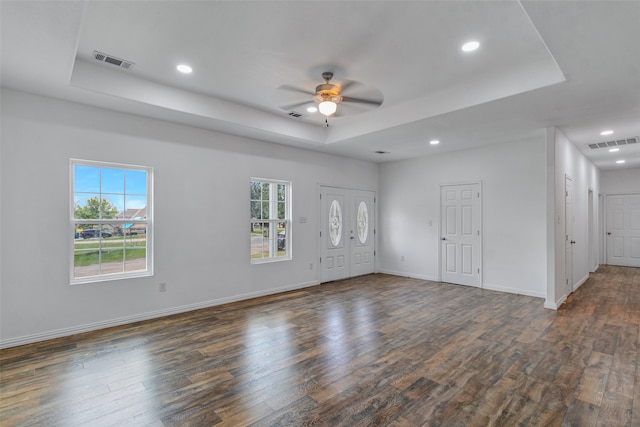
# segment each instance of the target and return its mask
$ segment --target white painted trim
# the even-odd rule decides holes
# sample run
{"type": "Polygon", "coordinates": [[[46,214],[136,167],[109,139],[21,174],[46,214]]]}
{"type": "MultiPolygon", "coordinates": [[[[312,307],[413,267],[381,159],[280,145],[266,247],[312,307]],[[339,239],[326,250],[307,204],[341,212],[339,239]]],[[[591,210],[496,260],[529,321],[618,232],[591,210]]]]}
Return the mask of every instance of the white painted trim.
{"type": "Polygon", "coordinates": [[[614,192],[610,192],[608,193],[604,193],[604,196],[623,196],[625,195],[636,196],[640,195],[640,193],[636,192],[628,192],[622,193],[614,192]]]}
{"type": "MultiPolygon", "coordinates": [[[[67,238],[70,242],[69,273],[69,285],[78,285],[113,281],[111,280],[129,279],[152,276],[154,275],[154,201],[154,167],[146,166],[73,158],[69,158],[69,195],[70,209],[69,214],[70,228],[67,238]],[[127,170],[143,171],[147,173],[147,203],[146,207],[147,219],[143,220],[105,219],[82,220],[74,218],[75,200],[74,186],[75,182],[75,165],[103,168],[117,168],[127,170]],[[146,241],[146,270],[142,271],[113,273],[107,274],[101,273],[94,276],[75,278],[75,237],[70,237],[75,235],[78,225],[84,223],[106,224],[111,222],[124,224],[128,222],[146,225],[145,237],[146,241]]],[[[102,190],[100,187],[100,195],[102,190]]]]}
{"type": "Polygon", "coordinates": [[[558,309],[558,305],[555,303],[545,301],[544,306],[545,309],[557,310],[558,309]]]}
{"type": "MultiPolygon", "coordinates": [[[[595,206],[596,200],[595,201],[596,194],[593,188],[590,186],[588,187],[587,196],[588,211],[587,214],[587,225],[588,231],[587,235],[588,239],[588,260],[589,264],[594,263],[594,258],[597,239],[598,234],[596,230],[597,226],[597,216],[595,212],[596,204],[595,206]]],[[[589,269],[590,273],[591,272],[596,270],[589,269]]]]}
{"type": "Polygon", "coordinates": [[[169,308],[151,312],[123,317],[87,324],[70,327],[27,336],[13,338],[5,340],[0,340],[0,349],[18,346],[81,333],[93,331],[140,321],[148,320],[210,307],[218,306],[224,304],[266,296],[309,287],[319,285],[319,281],[310,281],[293,285],[285,286],[262,291],[248,293],[176,307],[169,308]]]}
{"type": "Polygon", "coordinates": [[[560,300],[555,303],[545,301],[544,306],[544,308],[549,309],[556,310],[565,302],[567,297],[565,296],[563,296],[560,300]]]}
{"type": "Polygon", "coordinates": [[[430,281],[437,282],[442,282],[436,277],[432,277],[414,273],[400,271],[385,269],[380,269],[378,272],[382,274],[387,274],[402,277],[407,277],[417,279],[430,281]]]}
{"type": "Polygon", "coordinates": [[[493,291],[504,292],[511,294],[524,295],[529,297],[542,298],[546,297],[544,292],[534,292],[521,289],[514,288],[507,286],[498,285],[491,283],[485,283],[482,288],[489,291],[493,291]]]}
{"type": "Polygon", "coordinates": [[[585,276],[576,283],[573,289],[573,293],[574,292],[583,284],[589,279],[589,274],[588,272],[585,276]]]}
{"type": "MultiPolygon", "coordinates": [[[[485,283],[482,288],[477,288],[479,289],[495,291],[540,298],[545,299],[545,292],[534,292],[498,285],[485,283]]],[[[406,277],[442,283],[446,283],[447,282],[442,282],[435,277],[425,276],[425,275],[386,269],[378,271],[381,273],[402,277],[406,277]]],[[[464,285],[455,285],[458,286],[466,286],[464,285]]]]}
{"type": "MultiPolygon", "coordinates": [[[[609,258],[609,246],[610,240],[609,235],[607,231],[609,228],[609,221],[610,219],[608,213],[610,206],[610,196],[640,196],[640,193],[636,192],[630,193],[604,193],[604,209],[603,232],[601,236],[604,241],[604,252],[603,263],[607,265],[621,265],[619,264],[613,264],[609,258]]],[[[634,267],[633,265],[628,267],[634,267]]]]}
{"type": "Polygon", "coordinates": [[[575,205],[576,195],[575,187],[576,183],[570,174],[564,173],[564,188],[565,196],[563,197],[564,203],[564,227],[563,231],[565,238],[563,239],[564,245],[564,274],[565,284],[563,287],[563,292],[567,294],[571,293],[574,288],[574,278],[575,262],[574,249],[572,245],[569,245],[570,251],[570,259],[571,271],[567,272],[567,263],[568,259],[567,255],[567,243],[570,238],[572,242],[575,237],[575,214],[577,206],[575,205]],[[571,209],[569,221],[567,223],[567,207],[568,189],[567,182],[571,180],[571,209]],[[569,225],[570,225],[571,236],[569,238],[569,225]],[[567,290],[567,284],[569,285],[567,290]]]}
{"type": "Polygon", "coordinates": [[[545,292],[536,292],[519,289],[506,286],[499,285],[487,283],[484,283],[482,289],[502,292],[514,294],[534,297],[541,298],[545,299],[545,292]]]}

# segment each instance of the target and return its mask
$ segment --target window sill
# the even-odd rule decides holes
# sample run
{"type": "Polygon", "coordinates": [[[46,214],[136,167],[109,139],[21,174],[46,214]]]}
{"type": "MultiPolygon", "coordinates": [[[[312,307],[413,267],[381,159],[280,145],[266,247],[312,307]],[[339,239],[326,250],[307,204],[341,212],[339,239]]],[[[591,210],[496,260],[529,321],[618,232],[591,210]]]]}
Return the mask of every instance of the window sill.
{"type": "Polygon", "coordinates": [[[265,264],[279,262],[287,261],[291,261],[292,258],[289,255],[288,257],[268,258],[255,259],[251,259],[250,262],[252,264],[265,264]]]}
{"type": "Polygon", "coordinates": [[[83,278],[75,278],[70,280],[70,285],[75,285],[91,283],[103,282],[136,278],[153,276],[153,272],[149,271],[145,271],[143,272],[127,273],[123,273],[109,274],[98,276],[94,276],[83,278]]]}

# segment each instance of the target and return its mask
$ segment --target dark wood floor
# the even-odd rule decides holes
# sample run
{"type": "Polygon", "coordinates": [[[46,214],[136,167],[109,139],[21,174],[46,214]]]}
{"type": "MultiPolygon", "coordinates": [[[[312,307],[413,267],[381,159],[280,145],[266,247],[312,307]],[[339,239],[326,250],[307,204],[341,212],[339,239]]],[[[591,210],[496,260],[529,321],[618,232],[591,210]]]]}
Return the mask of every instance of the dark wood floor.
{"type": "Polygon", "coordinates": [[[106,426],[110,425],[161,426],[259,425],[394,426],[444,425],[449,426],[640,426],[640,269],[602,266],[557,312],[543,309],[542,299],[384,275],[372,275],[257,299],[1,351],[0,425],[4,426],[106,426]]]}

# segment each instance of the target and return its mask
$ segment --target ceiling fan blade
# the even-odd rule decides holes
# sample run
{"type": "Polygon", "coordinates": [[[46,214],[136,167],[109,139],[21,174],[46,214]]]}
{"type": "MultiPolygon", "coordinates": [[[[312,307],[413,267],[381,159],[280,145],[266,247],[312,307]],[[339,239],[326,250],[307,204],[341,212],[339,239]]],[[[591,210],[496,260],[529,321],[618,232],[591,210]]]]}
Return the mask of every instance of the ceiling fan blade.
{"type": "Polygon", "coordinates": [[[346,91],[348,91],[350,87],[359,83],[353,80],[345,80],[340,86],[340,92],[343,93],[346,91]]]}
{"type": "Polygon", "coordinates": [[[304,94],[312,97],[313,96],[315,95],[315,92],[313,92],[296,87],[292,85],[283,85],[278,88],[280,90],[284,90],[292,92],[304,94]]]}
{"type": "Polygon", "coordinates": [[[358,98],[351,97],[347,97],[343,96],[343,102],[345,102],[358,103],[371,105],[378,106],[382,105],[383,101],[381,100],[373,100],[358,98]]]}
{"type": "Polygon", "coordinates": [[[336,115],[341,117],[346,116],[351,116],[370,111],[377,107],[366,104],[352,103],[343,103],[345,102],[339,104],[337,110],[336,115]]]}
{"type": "Polygon", "coordinates": [[[292,104],[282,106],[278,107],[286,111],[290,111],[298,107],[304,106],[305,105],[309,105],[313,104],[313,101],[311,100],[307,100],[309,101],[300,102],[292,104]]]}

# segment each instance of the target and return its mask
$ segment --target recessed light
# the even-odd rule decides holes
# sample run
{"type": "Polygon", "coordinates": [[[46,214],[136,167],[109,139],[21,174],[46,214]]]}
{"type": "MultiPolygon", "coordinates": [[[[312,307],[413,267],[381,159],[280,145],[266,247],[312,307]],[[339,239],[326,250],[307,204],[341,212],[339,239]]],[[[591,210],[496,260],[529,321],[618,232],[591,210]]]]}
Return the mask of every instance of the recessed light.
{"type": "Polygon", "coordinates": [[[621,164],[625,163],[625,160],[617,160],[616,162],[617,164],[621,164]]]}
{"type": "Polygon", "coordinates": [[[605,130],[601,132],[600,135],[605,136],[606,136],[610,135],[614,133],[613,130],[605,130]]]}
{"type": "Polygon", "coordinates": [[[440,143],[440,141],[438,140],[432,140],[428,143],[430,143],[430,145],[436,145],[440,143]]]}
{"type": "Polygon", "coordinates": [[[479,48],[480,44],[478,41],[470,41],[462,45],[462,50],[465,52],[469,52],[474,51],[479,48]]]}
{"type": "Polygon", "coordinates": [[[617,152],[621,149],[617,148],[613,148],[609,149],[609,152],[617,152]]]}
{"type": "Polygon", "coordinates": [[[192,69],[189,65],[183,64],[181,64],[176,67],[176,69],[180,72],[185,74],[189,74],[193,71],[192,69]]]}
{"type": "Polygon", "coordinates": [[[318,111],[317,107],[313,106],[307,107],[307,112],[312,113],[314,113],[318,111]]]}

